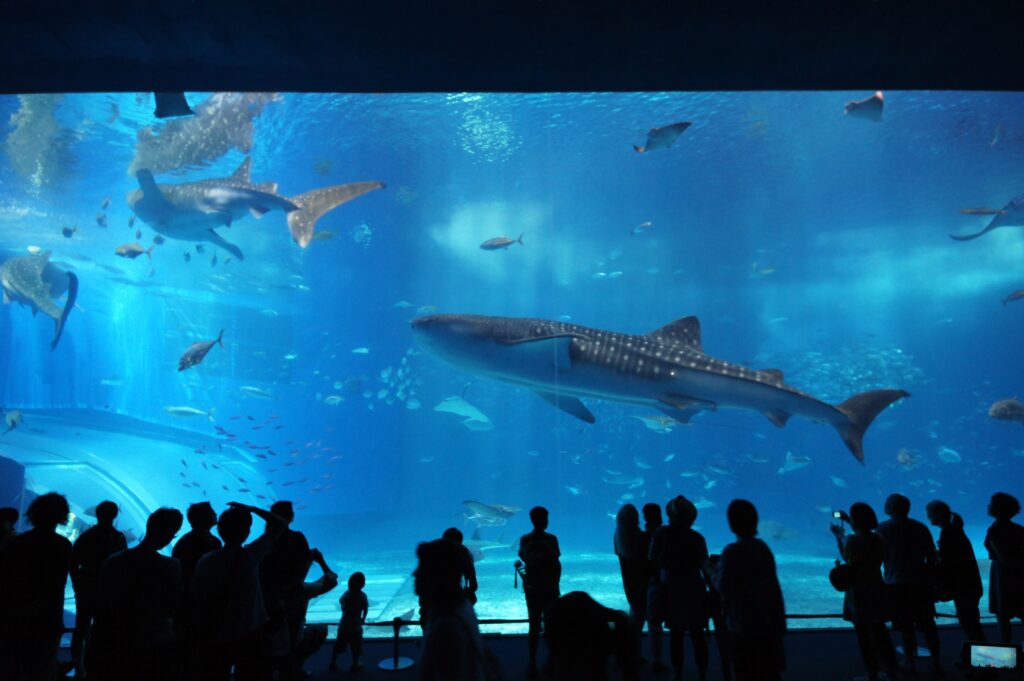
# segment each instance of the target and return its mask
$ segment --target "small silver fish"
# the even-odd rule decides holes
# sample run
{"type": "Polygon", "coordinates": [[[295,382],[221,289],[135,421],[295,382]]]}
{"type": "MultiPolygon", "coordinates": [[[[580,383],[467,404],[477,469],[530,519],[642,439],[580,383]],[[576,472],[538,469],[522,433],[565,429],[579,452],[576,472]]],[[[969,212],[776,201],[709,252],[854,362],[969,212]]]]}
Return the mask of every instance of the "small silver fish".
{"type": "Polygon", "coordinates": [[[523,234],[520,234],[517,239],[513,239],[503,236],[493,238],[486,241],[480,245],[480,249],[489,251],[506,249],[513,244],[517,243],[523,246],[523,234]]]}

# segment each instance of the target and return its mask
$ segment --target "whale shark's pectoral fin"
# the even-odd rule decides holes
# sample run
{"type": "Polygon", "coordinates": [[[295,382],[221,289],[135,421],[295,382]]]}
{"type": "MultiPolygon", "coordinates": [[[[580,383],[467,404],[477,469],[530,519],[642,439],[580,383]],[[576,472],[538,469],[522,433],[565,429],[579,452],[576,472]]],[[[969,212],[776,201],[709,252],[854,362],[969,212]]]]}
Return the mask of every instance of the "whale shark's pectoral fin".
{"type": "Polygon", "coordinates": [[[232,254],[237,260],[242,261],[244,260],[244,256],[240,248],[224,239],[213,230],[211,228],[208,232],[207,240],[222,248],[232,254]]]}
{"type": "Polygon", "coordinates": [[[702,411],[717,411],[717,403],[686,396],[672,394],[658,398],[662,405],[659,410],[680,423],[688,424],[693,416],[702,411]]]}
{"type": "Polygon", "coordinates": [[[791,415],[787,412],[780,410],[769,410],[762,413],[774,426],[781,428],[785,426],[791,415]]]}
{"type": "Polygon", "coordinates": [[[596,421],[594,416],[578,398],[573,397],[550,392],[535,391],[538,396],[557,408],[585,422],[592,424],[596,421]]]}

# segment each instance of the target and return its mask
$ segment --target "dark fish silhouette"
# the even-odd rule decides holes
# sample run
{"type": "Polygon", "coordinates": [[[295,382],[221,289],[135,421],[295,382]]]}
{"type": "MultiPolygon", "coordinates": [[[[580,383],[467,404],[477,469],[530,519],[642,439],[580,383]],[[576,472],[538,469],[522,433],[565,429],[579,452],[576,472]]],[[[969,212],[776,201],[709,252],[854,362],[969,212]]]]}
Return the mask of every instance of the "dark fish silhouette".
{"type": "Polygon", "coordinates": [[[111,197],[106,197],[102,202],[101,206],[101,210],[106,211],[106,210],[109,206],[111,201],[111,197]]]}
{"type": "Polygon", "coordinates": [[[1024,298],[1024,289],[1022,289],[1009,294],[1002,302],[1005,307],[1009,303],[1024,298]]]}
{"type": "Polygon", "coordinates": [[[178,369],[179,372],[201,363],[214,345],[218,344],[223,347],[222,339],[224,331],[222,329],[216,339],[208,341],[202,341],[194,343],[187,349],[180,359],[178,369]]]}
{"type": "Polygon", "coordinates": [[[1024,424],[1024,405],[1016,398],[997,401],[990,407],[989,414],[990,417],[997,420],[1011,421],[1024,424]]]}
{"type": "Polygon", "coordinates": [[[107,227],[107,217],[105,213],[98,213],[96,216],[96,221],[99,226],[105,228],[107,227]]]}
{"type": "Polygon", "coordinates": [[[128,224],[129,228],[130,228],[134,227],[136,219],[136,215],[133,215],[129,217],[128,224]]]}
{"type": "Polygon", "coordinates": [[[62,233],[65,238],[71,238],[78,229],[77,226],[73,228],[65,226],[62,229],[62,233]]]}
{"type": "Polygon", "coordinates": [[[191,253],[186,251],[183,255],[184,260],[186,263],[190,262],[191,258],[191,253]]]}
{"type": "Polygon", "coordinates": [[[161,245],[165,242],[165,238],[159,235],[155,235],[153,239],[153,243],[156,245],[161,245]]]}
{"type": "Polygon", "coordinates": [[[520,234],[517,239],[513,239],[503,236],[490,239],[480,245],[480,249],[487,250],[497,250],[506,249],[513,244],[517,243],[523,246],[523,234],[520,234]]]}
{"type": "Polygon", "coordinates": [[[669,148],[678,138],[691,124],[690,122],[681,122],[651,129],[648,133],[646,142],[644,146],[633,146],[634,150],[639,153],[643,153],[660,148],[669,148]]]}
{"type": "Polygon", "coordinates": [[[857,101],[851,101],[846,104],[844,110],[845,115],[855,118],[861,118],[881,123],[884,105],[884,96],[881,91],[877,91],[874,95],[865,99],[857,101]]]}
{"type": "Polygon", "coordinates": [[[1024,193],[1014,198],[1005,206],[1001,209],[981,208],[963,209],[962,213],[973,215],[993,215],[991,222],[981,231],[973,234],[965,235],[949,235],[953,239],[959,241],[973,240],[999,227],[1012,226],[1024,226],[1024,193]]]}

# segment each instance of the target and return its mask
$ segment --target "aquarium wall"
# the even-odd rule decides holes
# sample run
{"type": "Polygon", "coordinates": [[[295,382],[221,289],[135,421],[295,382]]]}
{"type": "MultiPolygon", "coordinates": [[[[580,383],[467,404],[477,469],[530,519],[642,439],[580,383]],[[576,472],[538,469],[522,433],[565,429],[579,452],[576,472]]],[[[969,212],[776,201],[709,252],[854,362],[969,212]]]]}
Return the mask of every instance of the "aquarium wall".
{"type": "MultiPolygon", "coordinates": [[[[122,505],[119,526],[137,540],[152,509],[210,500],[219,511],[231,500],[265,506],[281,498],[296,502],[296,524],[341,575],[366,572],[373,620],[403,614],[416,605],[410,581],[416,543],[459,526],[479,561],[481,618],[524,619],[526,605],[511,583],[516,541],[529,529],[527,509],[545,505],[563,550],[563,590],[584,589],[611,607],[626,607],[612,546],[615,514],[623,504],[663,503],[681,493],[695,502],[712,553],[730,541],[724,510],[732,498],[750,498],[761,510],[761,535],[775,551],[790,613],[838,614],[842,600],[826,582],[836,548],[828,528],[833,511],[864,500],[879,510],[891,491],[907,494],[919,519],[931,499],[943,499],[962,515],[981,559],[987,498],[995,491],[1020,492],[1022,371],[1013,351],[1024,330],[1024,208],[1024,96],[1013,92],[861,92],[418,94],[185,93],[194,115],[156,119],[152,93],[0,96],[0,273],[7,303],[0,308],[0,402],[5,415],[0,489],[66,493],[76,514],[69,535],[90,524],[95,503],[110,498],[122,505]],[[866,415],[848,397],[885,388],[866,415]]],[[[338,594],[329,594],[313,607],[313,620],[336,620],[338,594]]]]}

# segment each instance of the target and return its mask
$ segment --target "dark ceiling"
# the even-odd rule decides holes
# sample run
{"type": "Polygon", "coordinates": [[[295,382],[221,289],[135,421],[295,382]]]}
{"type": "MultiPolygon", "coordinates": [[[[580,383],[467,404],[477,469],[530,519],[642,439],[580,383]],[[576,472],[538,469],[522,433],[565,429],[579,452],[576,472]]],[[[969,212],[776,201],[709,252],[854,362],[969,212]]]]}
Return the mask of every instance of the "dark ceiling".
{"type": "Polygon", "coordinates": [[[702,2],[483,0],[370,0],[362,2],[292,0],[212,1],[139,0],[135,2],[0,0],[0,91],[289,90],[350,91],[754,89],[1024,89],[1024,6],[1019,2],[978,0],[964,3],[764,0],[760,2],[706,0],[702,2]]]}

